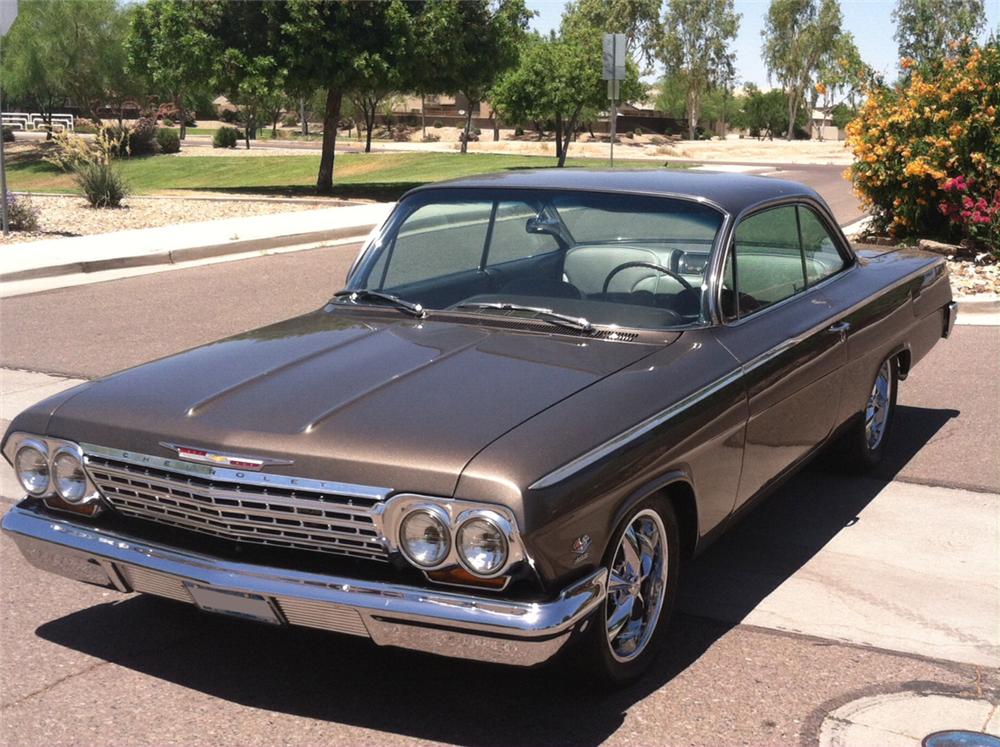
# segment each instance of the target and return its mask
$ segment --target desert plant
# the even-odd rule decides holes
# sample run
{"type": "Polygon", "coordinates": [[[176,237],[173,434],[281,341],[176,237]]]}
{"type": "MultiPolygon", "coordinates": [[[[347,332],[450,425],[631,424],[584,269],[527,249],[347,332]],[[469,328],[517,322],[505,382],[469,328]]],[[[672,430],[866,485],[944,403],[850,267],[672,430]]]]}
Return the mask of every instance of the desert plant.
{"type": "Polygon", "coordinates": [[[1000,115],[1000,41],[990,41],[980,48],[969,42],[953,45],[945,59],[919,66],[905,58],[900,65],[909,73],[894,87],[874,86],[854,119],[847,127],[848,143],[856,159],[848,172],[865,207],[871,211],[875,228],[897,238],[938,237],[984,247],[1000,260],[1000,115]]]}
{"type": "Polygon", "coordinates": [[[11,230],[16,231],[38,231],[38,211],[26,196],[17,196],[8,191],[6,196],[8,223],[11,230]]]}
{"type": "Polygon", "coordinates": [[[428,133],[422,137],[422,141],[427,143],[434,142],[440,142],[440,136],[434,133],[428,133]]]}
{"type": "Polygon", "coordinates": [[[433,124],[434,129],[439,129],[443,127],[444,126],[441,120],[435,120],[433,124]]]}
{"type": "Polygon", "coordinates": [[[71,173],[92,207],[119,207],[128,192],[127,185],[113,161],[117,154],[123,151],[126,136],[115,128],[108,127],[99,129],[92,146],[77,135],[63,131],[54,137],[55,149],[43,160],[71,173]]]}
{"type": "Polygon", "coordinates": [[[633,136],[640,136],[644,134],[644,130],[641,126],[637,126],[633,131],[633,136]]]}
{"type": "Polygon", "coordinates": [[[167,154],[178,153],[181,147],[181,142],[178,132],[172,129],[161,128],[156,135],[156,141],[161,153],[167,154]]]}
{"type": "Polygon", "coordinates": [[[235,148],[240,137],[240,132],[236,128],[230,127],[221,127],[213,134],[213,148],[235,148]]]}
{"type": "Polygon", "coordinates": [[[174,121],[170,118],[165,116],[162,120],[162,125],[166,127],[173,127],[174,125],[174,121]]]}
{"type": "Polygon", "coordinates": [[[524,128],[520,126],[516,126],[514,130],[514,134],[516,137],[520,137],[524,136],[525,132],[524,133],[524,128]]]}
{"type": "Polygon", "coordinates": [[[12,127],[4,126],[2,128],[2,138],[3,142],[13,142],[15,139],[12,127]]]}
{"type": "Polygon", "coordinates": [[[299,116],[297,112],[293,111],[288,111],[282,118],[282,124],[287,127],[293,127],[299,124],[299,116]]]}

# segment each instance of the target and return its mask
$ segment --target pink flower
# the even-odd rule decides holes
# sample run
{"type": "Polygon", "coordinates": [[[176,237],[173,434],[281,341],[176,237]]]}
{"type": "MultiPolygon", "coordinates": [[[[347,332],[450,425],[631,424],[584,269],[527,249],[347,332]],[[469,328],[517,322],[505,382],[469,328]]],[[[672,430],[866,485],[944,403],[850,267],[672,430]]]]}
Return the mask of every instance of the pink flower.
{"type": "Polygon", "coordinates": [[[975,203],[972,198],[966,195],[962,199],[962,204],[964,208],[970,209],[974,207],[975,203]]]}

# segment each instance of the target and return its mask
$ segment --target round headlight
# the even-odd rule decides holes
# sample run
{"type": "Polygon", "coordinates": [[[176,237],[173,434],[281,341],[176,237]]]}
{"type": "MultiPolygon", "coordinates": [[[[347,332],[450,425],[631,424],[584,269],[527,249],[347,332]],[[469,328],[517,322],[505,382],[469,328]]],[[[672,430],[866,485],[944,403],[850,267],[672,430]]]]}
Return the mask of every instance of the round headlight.
{"type": "Polygon", "coordinates": [[[477,517],[464,521],[457,533],[457,546],[460,559],[467,570],[478,575],[488,576],[500,570],[506,562],[508,554],[508,545],[506,537],[496,523],[487,518],[477,517]]]}
{"type": "Polygon", "coordinates": [[[29,494],[37,496],[44,495],[49,491],[50,481],[50,474],[47,456],[41,449],[33,445],[25,444],[15,454],[15,469],[18,479],[22,486],[29,494]]]}
{"type": "Polygon", "coordinates": [[[68,450],[62,450],[57,452],[53,462],[54,481],[56,491],[61,498],[70,503],[78,503],[86,497],[87,489],[87,479],[81,463],[77,455],[68,450]]]}
{"type": "Polygon", "coordinates": [[[416,565],[428,568],[438,565],[447,557],[450,547],[450,536],[446,522],[434,512],[428,509],[417,509],[406,515],[401,524],[399,532],[400,546],[407,558],[416,565]]]}

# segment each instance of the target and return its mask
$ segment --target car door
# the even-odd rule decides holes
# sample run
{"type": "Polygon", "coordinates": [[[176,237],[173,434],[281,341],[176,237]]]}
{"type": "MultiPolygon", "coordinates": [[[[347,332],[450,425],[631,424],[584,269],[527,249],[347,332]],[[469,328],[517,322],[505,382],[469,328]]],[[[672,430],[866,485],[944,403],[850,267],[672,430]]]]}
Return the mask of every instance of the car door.
{"type": "Polygon", "coordinates": [[[722,295],[724,322],[717,330],[717,337],[741,363],[749,400],[749,414],[737,506],[751,498],[807,454],[830,434],[837,416],[840,393],[837,371],[846,363],[846,328],[830,321],[834,314],[821,286],[833,276],[849,268],[850,258],[834,248],[833,257],[819,251],[817,227],[825,225],[817,212],[803,204],[784,204],[747,215],[736,226],[724,268],[722,295]]]}

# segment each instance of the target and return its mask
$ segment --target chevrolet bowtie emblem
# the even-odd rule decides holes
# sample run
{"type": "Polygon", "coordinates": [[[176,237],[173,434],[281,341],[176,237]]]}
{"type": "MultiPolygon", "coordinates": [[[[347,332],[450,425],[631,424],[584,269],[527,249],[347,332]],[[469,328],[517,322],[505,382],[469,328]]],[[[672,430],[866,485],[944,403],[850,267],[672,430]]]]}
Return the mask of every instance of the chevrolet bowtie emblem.
{"type": "Polygon", "coordinates": [[[217,466],[245,470],[259,471],[264,465],[282,465],[293,464],[292,460],[266,458],[253,456],[248,456],[216,451],[161,442],[161,445],[176,452],[181,460],[205,463],[217,466]]]}

